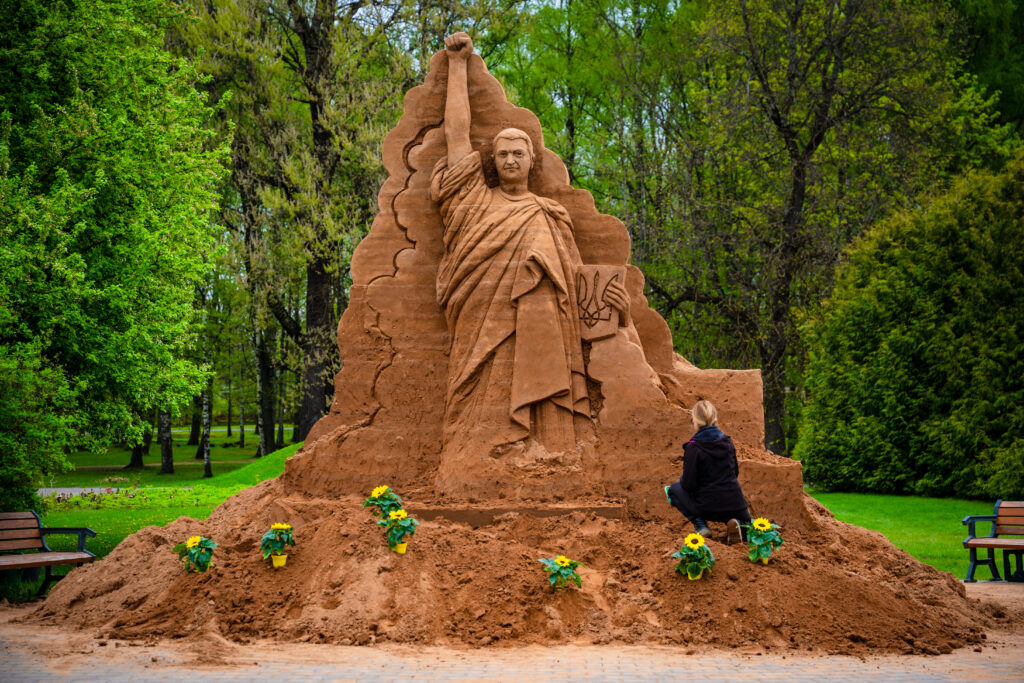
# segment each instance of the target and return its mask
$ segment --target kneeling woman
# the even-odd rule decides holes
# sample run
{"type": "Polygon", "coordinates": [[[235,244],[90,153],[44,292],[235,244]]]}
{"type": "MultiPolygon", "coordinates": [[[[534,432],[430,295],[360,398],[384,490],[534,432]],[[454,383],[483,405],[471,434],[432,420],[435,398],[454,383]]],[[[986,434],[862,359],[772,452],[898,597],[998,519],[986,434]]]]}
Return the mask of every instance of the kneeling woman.
{"type": "Polygon", "coordinates": [[[696,433],[684,447],[683,471],[680,480],[664,488],[669,500],[694,526],[696,532],[708,537],[707,521],[728,522],[727,541],[731,541],[734,534],[741,539],[745,536],[739,526],[751,523],[748,505],[738,481],[738,466],[735,448],[730,438],[719,429],[716,409],[709,401],[699,400],[692,409],[692,419],[696,433]]]}

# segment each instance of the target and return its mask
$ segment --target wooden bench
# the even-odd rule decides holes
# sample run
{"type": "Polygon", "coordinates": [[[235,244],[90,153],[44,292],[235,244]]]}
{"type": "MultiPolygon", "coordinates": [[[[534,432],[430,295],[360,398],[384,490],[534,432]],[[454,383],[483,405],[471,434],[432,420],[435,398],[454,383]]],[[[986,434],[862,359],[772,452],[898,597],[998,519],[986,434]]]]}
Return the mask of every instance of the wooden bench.
{"type": "Polygon", "coordinates": [[[963,542],[964,547],[969,549],[969,567],[965,582],[974,582],[974,572],[979,565],[988,567],[994,580],[1001,580],[996,566],[995,553],[996,549],[1003,549],[1003,564],[1004,574],[1009,581],[1024,581],[1024,567],[1021,562],[1024,558],[1024,538],[1005,538],[1004,536],[1024,536],[1024,501],[1009,501],[997,500],[992,515],[964,517],[962,524],[967,525],[969,535],[963,542]],[[978,536],[974,526],[979,522],[991,522],[991,533],[987,536],[978,536]],[[978,549],[987,549],[989,557],[980,560],[976,557],[978,549]],[[1010,557],[1016,558],[1016,572],[1011,574],[1010,557]]]}
{"type": "Polygon", "coordinates": [[[34,553],[0,554],[0,570],[46,567],[45,579],[38,592],[42,595],[53,581],[59,580],[60,576],[54,576],[52,569],[58,565],[77,565],[95,560],[94,554],[86,550],[86,537],[95,537],[97,533],[87,528],[44,528],[38,515],[33,511],[0,513],[0,552],[12,551],[39,550],[34,553]],[[78,534],[78,548],[76,552],[51,551],[45,541],[45,536],[53,534],[78,534]]]}

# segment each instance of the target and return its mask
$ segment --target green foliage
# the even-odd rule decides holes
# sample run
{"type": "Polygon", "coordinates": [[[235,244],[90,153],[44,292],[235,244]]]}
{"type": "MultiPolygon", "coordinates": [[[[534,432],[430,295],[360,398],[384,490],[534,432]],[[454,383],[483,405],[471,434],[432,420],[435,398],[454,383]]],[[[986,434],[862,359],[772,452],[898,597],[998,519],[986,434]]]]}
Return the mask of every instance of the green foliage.
{"type": "Polygon", "coordinates": [[[964,20],[967,37],[967,66],[988,90],[999,94],[998,107],[1003,121],[1014,126],[1019,133],[1024,132],[1024,3],[986,0],[955,0],[951,3],[964,20]]]}
{"type": "Polygon", "coordinates": [[[181,10],[168,0],[99,1],[37,3],[13,0],[0,6],[0,175],[0,362],[4,374],[1,410],[15,418],[0,421],[4,490],[23,499],[40,473],[60,471],[64,448],[140,437],[144,428],[139,416],[155,408],[183,403],[202,382],[203,370],[183,358],[192,340],[193,286],[204,273],[203,252],[211,246],[207,213],[215,206],[224,150],[212,141],[207,125],[211,109],[194,85],[200,78],[186,61],[172,58],[163,48],[164,29],[180,18],[181,10]],[[41,456],[21,457],[17,448],[38,448],[41,456]],[[39,447],[43,431],[50,442],[39,447]]]}
{"type": "Polygon", "coordinates": [[[544,569],[548,574],[548,580],[554,590],[558,590],[566,587],[570,583],[574,583],[578,588],[581,587],[581,579],[576,568],[584,566],[580,562],[570,559],[563,555],[554,558],[539,558],[538,561],[544,565],[544,569]]]}
{"type": "Polygon", "coordinates": [[[697,580],[701,578],[705,570],[710,574],[716,561],[702,534],[692,533],[685,538],[681,548],[669,557],[680,560],[674,567],[675,571],[686,574],[689,580],[697,580]]]}
{"type": "MultiPolygon", "coordinates": [[[[68,387],[58,369],[47,365],[39,352],[40,343],[36,342],[14,346],[0,343],[0,511],[43,510],[42,503],[35,494],[36,481],[40,474],[61,472],[71,467],[65,462],[64,451],[70,437],[70,429],[74,422],[70,412],[71,400],[68,387]]],[[[0,329],[8,322],[4,319],[4,291],[0,289],[0,329]]],[[[0,287],[4,281],[0,276],[0,287]]]]}
{"type": "Polygon", "coordinates": [[[185,562],[187,571],[200,573],[208,570],[212,563],[213,551],[219,544],[205,537],[195,536],[189,538],[186,542],[176,545],[173,549],[181,560],[185,562]]]}
{"type": "Polygon", "coordinates": [[[902,212],[872,229],[848,251],[848,262],[840,270],[836,288],[821,317],[803,329],[811,355],[807,375],[808,396],[795,455],[803,461],[806,479],[828,490],[864,491],[1014,498],[1024,497],[1024,299],[1020,294],[1024,289],[1024,152],[999,173],[975,172],[957,181],[951,190],[917,210],[902,212]]]}
{"type": "Polygon", "coordinates": [[[274,524],[271,529],[266,532],[261,539],[260,548],[264,559],[268,558],[272,553],[278,555],[284,554],[288,545],[296,546],[292,531],[292,527],[287,524],[274,524]]]}
{"type": "Polygon", "coordinates": [[[761,561],[766,564],[775,549],[783,545],[784,541],[779,532],[780,527],[764,518],[754,519],[751,525],[743,525],[748,539],[749,550],[748,555],[751,562],[761,561]]]}

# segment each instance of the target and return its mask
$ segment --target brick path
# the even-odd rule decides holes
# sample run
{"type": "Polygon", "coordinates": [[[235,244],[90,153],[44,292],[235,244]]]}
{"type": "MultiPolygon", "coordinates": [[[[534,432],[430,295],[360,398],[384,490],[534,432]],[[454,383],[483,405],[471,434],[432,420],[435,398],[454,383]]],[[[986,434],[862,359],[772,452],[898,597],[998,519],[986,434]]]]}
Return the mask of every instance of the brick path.
{"type": "Polygon", "coordinates": [[[699,679],[717,680],[854,681],[1024,681],[1024,638],[1016,636],[998,641],[979,653],[964,649],[947,656],[888,656],[861,660],[853,657],[757,656],[721,652],[688,656],[669,648],[591,646],[529,647],[506,649],[460,650],[444,648],[364,647],[260,644],[231,649],[231,654],[221,666],[202,666],[182,650],[166,647],[79,647],[55,656],[45,654],[47,639],[56,635],[34,635],[9,638],[9,630],[0,635],[0,677],[5,681],[104,681],[112,683],[137,683],[144,681],[233,682],[260,679],[296,681],[377,681],[383,679],[426,681],[626,681],[643,680],[676,681],[699,679]]]}
{"type": "MultiPolygon", "coordinates": [[[[255,680],[306,681],[378,681],[382,679],[424,681],[681,681],[697,679],[719,680],[852,681],[1024,681],[1024,633],[991,633],[981,653],[967,647],[945,656],[883,656],[866,658],[753,653],[734,650],[720,650],[688,655],[681,648],[612,645],[608,646],[580,645],[466,649],[390,645],[358,647],[262,642],[241,646],[213,638],[191,642],[169,641],[151,647],[98,639],[89,633],[39,628],[12,622],[31,607],[0,607],[0,680],[13,683],[27,681],[101,681],[113,683],[139,683],[152,681],[231,682],[255,680]]],[[[1010,606],[1024,597],[1024,584],[970,584],[967,591],[975,597],[996,598],[1010,606]]]]}

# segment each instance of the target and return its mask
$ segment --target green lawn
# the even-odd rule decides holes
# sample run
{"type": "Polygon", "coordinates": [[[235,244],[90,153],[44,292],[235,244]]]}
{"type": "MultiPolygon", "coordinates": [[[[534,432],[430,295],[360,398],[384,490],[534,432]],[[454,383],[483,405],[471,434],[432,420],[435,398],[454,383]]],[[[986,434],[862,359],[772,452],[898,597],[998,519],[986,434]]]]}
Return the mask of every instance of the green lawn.
{"type": "MultiPolygon", "coordinates": [[[[967,569],[967,550],[962,547],[962,541],[966,536],[967,527],[961,524],[962,518],[969,515],[986,515],[992,513],[994,501],[987,502],[906,496],[842,493],[826,493],[809,490],[810,494],[829,509],[837,519],[880,532],[898,547],[906,551],[919,560],[964,579],[967,569]]],[[[989,579],[988,571],[983,569],[976,574],[976,578],[989,579]]],[[[988,524],[978,527],[979,532],[988,533],[988,524]]]]}
{"type": "MultiPolygon", "coordinates": [[[[210,480],[203,480],[203,461],[195,459],[196,446],[186,446],[188,430],[173,430],[175,473],[170,475],[158,475],[160,463],[160,449],[157,443],[152,443],[149,456],[144,456],[143,461],[146,466],[143,470],[123,470],[130,459],[130,449],[115,447],[108,448],[106,452],[98,454],[82,452],[72,454],[69,459],[77,470],[48,477],[42,484],[47,488],[78,487],[116,487],[134,486],[145,487],[188,486],[210,480]]],[[[229,438],[223,425],[211,429],[211,453],[212,469],[215,477],[241,469],[248,463],[256,462],[255,455],[259,437],[252,434],[250,429],[246,430],[246,448],[237,446],[239,438],[237,429],[233,429],[233,435],[229,438]]],[[[285,435],[292,433],[289,427],[285,435]]]]}

